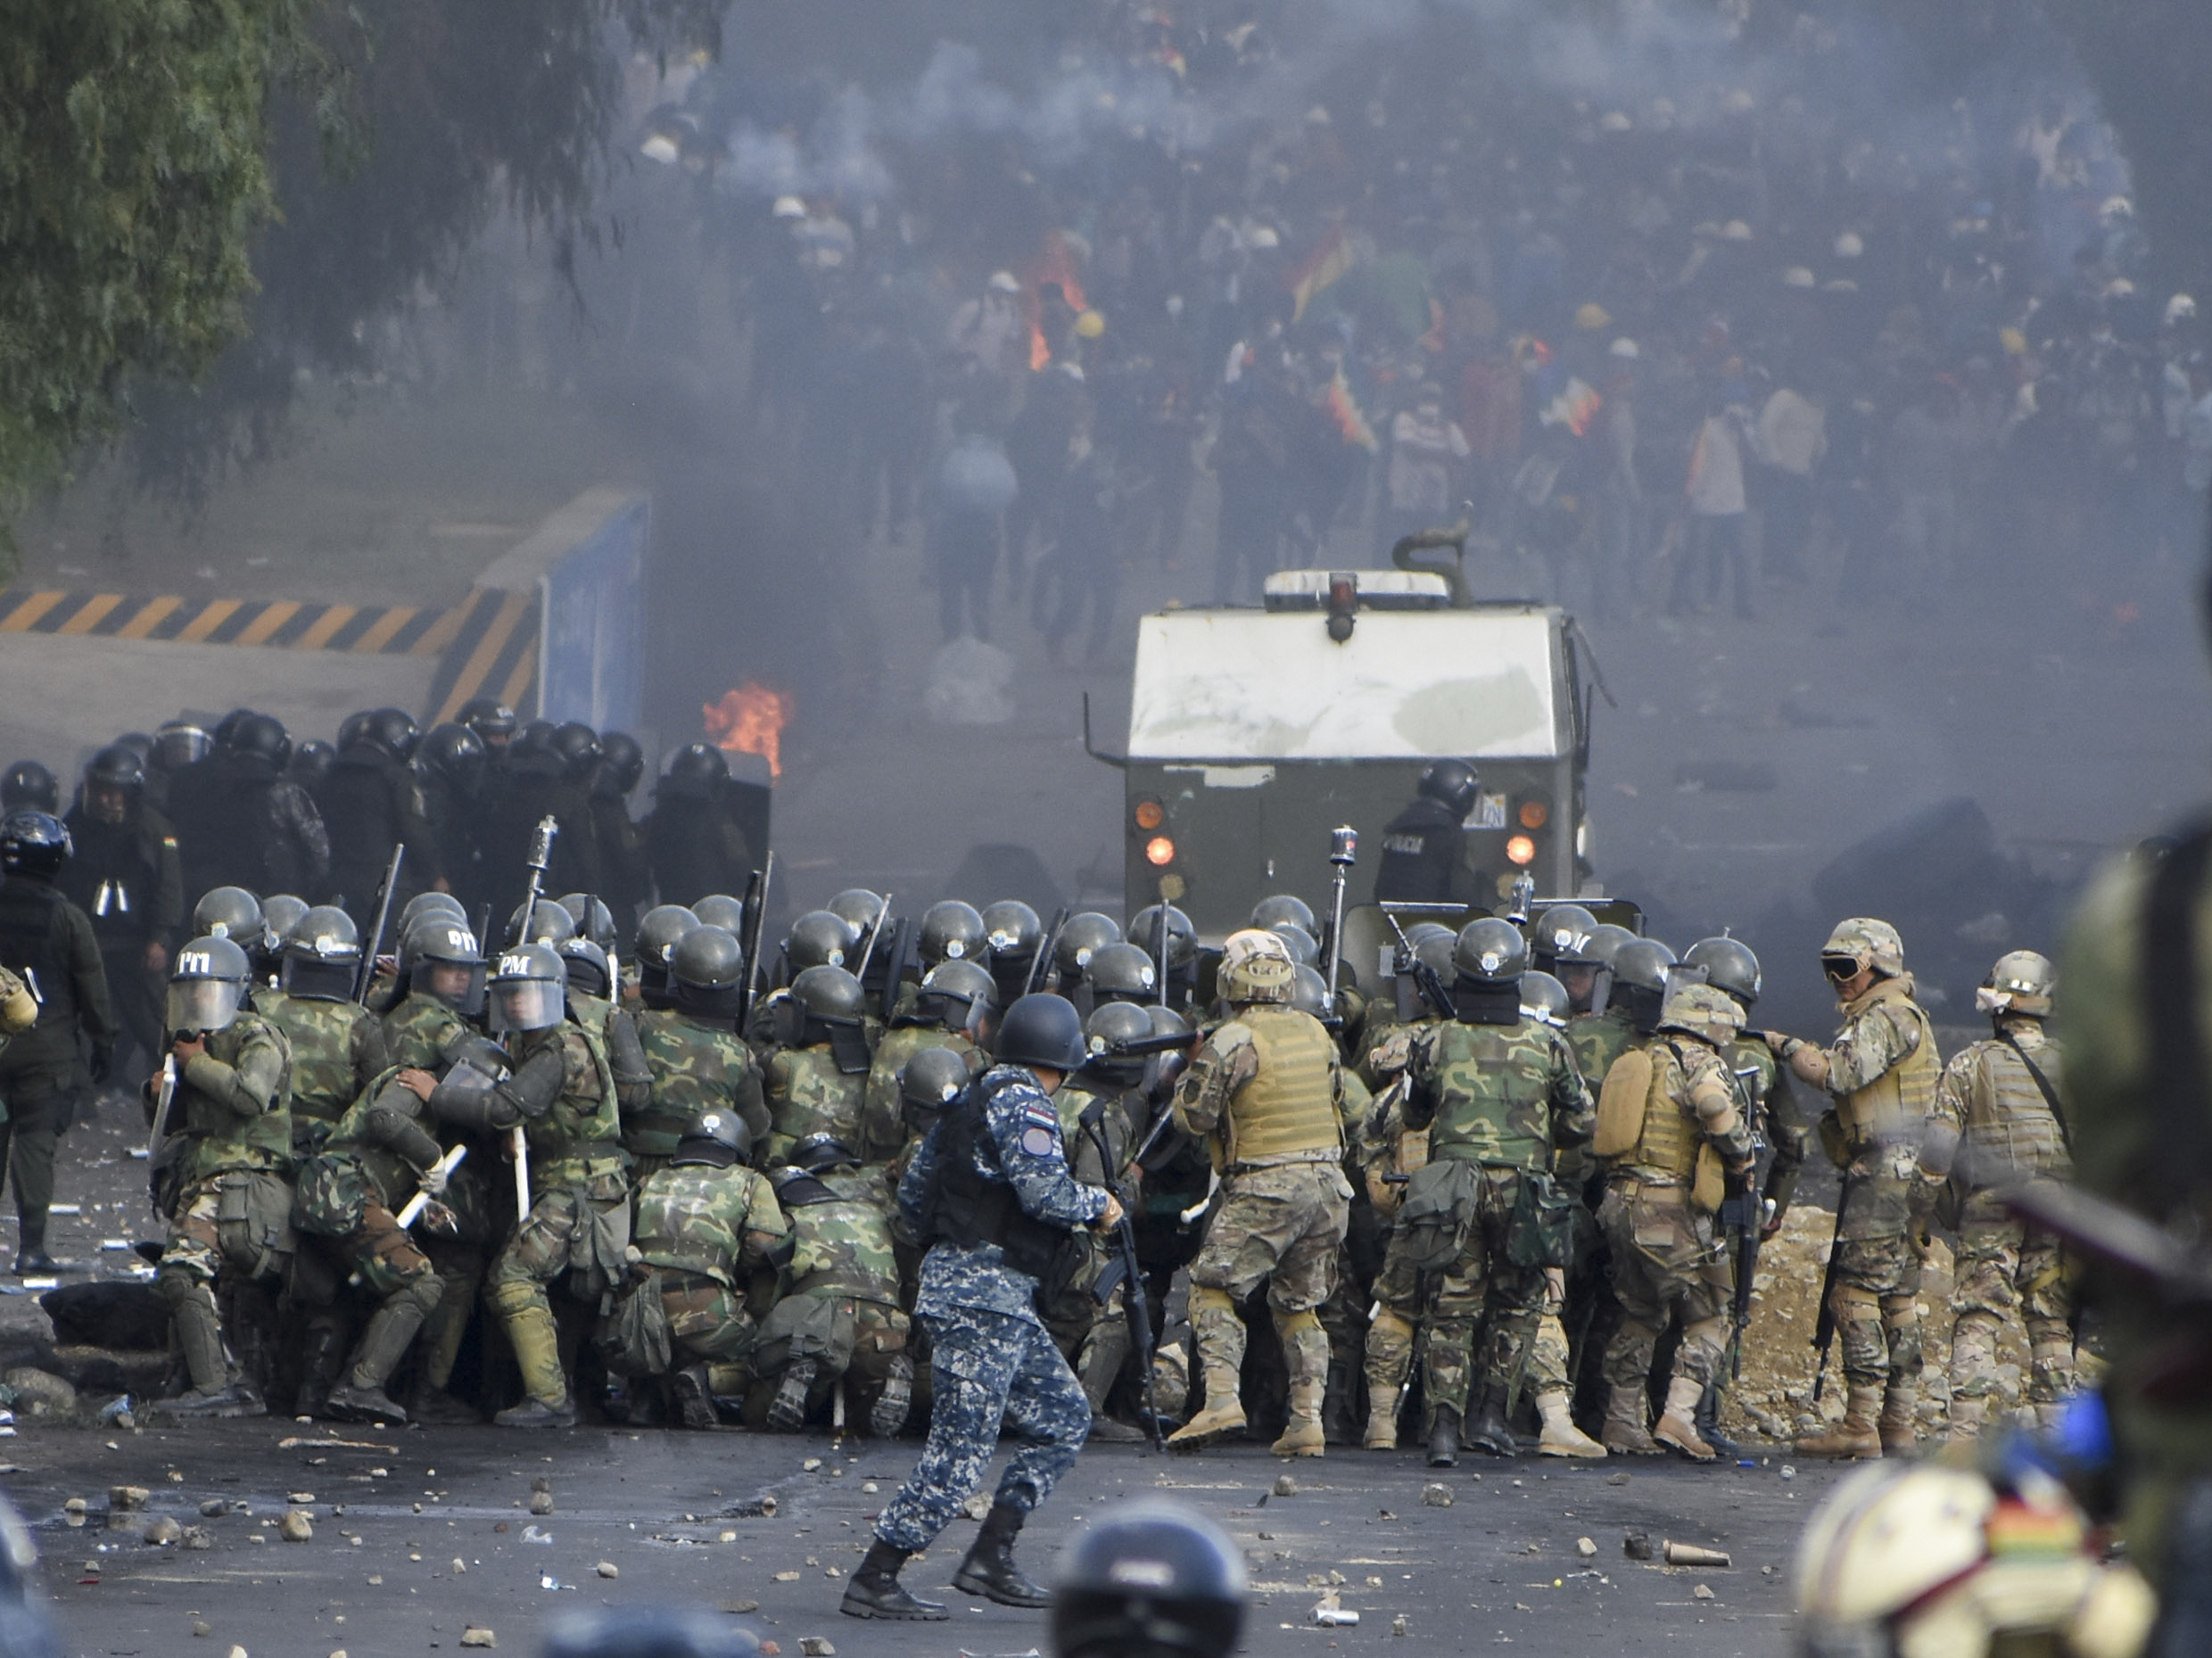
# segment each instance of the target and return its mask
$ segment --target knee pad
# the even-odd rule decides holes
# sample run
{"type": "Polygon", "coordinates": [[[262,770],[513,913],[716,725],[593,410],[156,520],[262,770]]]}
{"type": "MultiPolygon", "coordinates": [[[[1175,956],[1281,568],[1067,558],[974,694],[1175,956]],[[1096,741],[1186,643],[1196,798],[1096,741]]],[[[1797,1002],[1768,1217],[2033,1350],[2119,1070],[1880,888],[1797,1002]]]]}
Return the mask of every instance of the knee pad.
{"type": "Polygon", "coordinates": [[[1274,1324],[1279,1339],[1286,1344],[1308,1332],[1321,1333],[1322,1328],[1317,1313],[1311,1308],[1287,1315],[1278,1311],[1274,1312],[1274,1324]]]}
{"type": "Polygon", "coordinates": [[[526,1279],[517,1280],[499,1279],[487,1285],[484,1298],[488,1307],[501,1317],[510,1317],[529,1310],[539,1303],[541,1292],[534,1283],[526,1279]]]}
{"type": "Polygon", "coordinates": [[[1226,1290],[1193,1285],[1189,1292],[1189,1310],[1193,1322],[1203,1313],[1211,1312],[1234,1318],[1239,1316],[1235,1299],[1226,1290]]]}
{"type": "Polygon", "coordinates": [[[411,1275],[392,1296],[386,1303],[396,1307],[406,1307],[417,1309],[426,1319],[443,1300],[445,1284],[433,1272],[425,1271],[411,1275]]]}
{"type": "Polygon", "coordinates": [[[1375,1312],[1370,1323],[1368,1339],[1370,1345],[1391,1340],[1410,1344],[1415,1333],[1413,1322],[1392,1309],[1382,1307],[1375,1312]]]}
{"type": "Polygon", "coordinates": [[[171,1262],[164,1265],[156,1275],[155,1286],[162,1299],[172,1310],[187,1302],[202,1302],[211,1308],[215,1304],[211,1279],[188,1264],[171,1262]]]}

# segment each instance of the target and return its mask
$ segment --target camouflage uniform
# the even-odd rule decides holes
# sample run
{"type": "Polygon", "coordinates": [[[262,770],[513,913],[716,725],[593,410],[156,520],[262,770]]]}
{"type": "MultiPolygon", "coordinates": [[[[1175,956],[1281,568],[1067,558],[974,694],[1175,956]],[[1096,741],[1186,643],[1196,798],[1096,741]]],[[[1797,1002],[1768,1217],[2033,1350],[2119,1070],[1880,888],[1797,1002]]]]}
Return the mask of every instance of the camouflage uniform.
{"type": "MultiPolygon", "coordinates": [[[[217,1392],[231,1381],[214,1294],[219,1279],[226,1290],[280,1281],[293,1249],[291,1188],[290,1052],[282,1032],[250,1010],[242,1009],[228,1026],[206,1036],[204,1050],[180,1067],[169,1121],[188,1137],[177,1195],[168,1208],[169,1234],[155,1277],[197,1393],[217,1392]]],[[[234,1299],[232,1324],[240,1339],[257,1346],[263,1322],[234,1299]]],[[[249,1373],[264,1369],[248,1351],[249,1373]]],[[[266,1291],[249,1291],[256,1303],[266,1291]]]]}
{"type": "Polygon", "coordinates": [[[1976,1042],[1952,1057],[1937,1085],[1922,1164],[1923,1181],[1944,1175],[1959,1237],[1955,1256],[1951,1380],[1953,1432],[1970,1433],[1994,1388],[2000,1330],[2015,1315],[2025,1327],[2029,1360],[2026,1398],[2035,1406],[2053,1406],[2075,1388],[2075,1370],[2067,1262],[2059,1240],[2008,1214],[1993,1191],[2030,1175],[2071,1181],[2074,1173],[2064,1126],[2054,1116],[2027,1067],[2032,1063],[2055,1088],[2062,1056],[2037,1018],[2013,1017],[1999,1022],[2018,1050],[1998,1039],[1976,1042]],[[1956,1134],[1960,1149],[1941,1171],[1927,1168],[1935,1142],[1956,1134]]]}
{"type": "Polygon", "coordinates": [[[1465,1417],[1479,1372],[1484,1402],[1503,1401],[1519,1386],[1546,1293],[1545,1267],[1564,1263],[1566,1238],[1559,1238],[1557,1259],[1515,1233],[1515,1211],[1551,1189],[1555,1147],[1587,1142],[1593,1126],[1593,1103],[1564,1035],[1539,1019],[1516,1015],[1512,1024],[1440,1023],[1416,1042],[1407,1072],[1406,1124],[1430,1129],[1428,1170],[1407,1202],[1431,1190],[1453,1192],[1443,1249],[1430,1300],[1424,1386],[1431,1410],[1465,1417]],[[1483,1337],[1479,1358],[1474,1349],[1479,1325],[1483,1337]]]}
{"type": "MultiPolygon", "coordinates": [[[[982,1481],[1003,1427],[1011,1426],[1022,1440],[1001,1478],[993,1503],[1028,1515],[1072,1465],[1088,1433],[1091,1412],[1081,1388],[1035,1312],[1038,1280],[1008,1266],[1003,1248],[988,1241],[967,1246],[939,1237],[925,1258],[916,1309],[930,1337],[934,1406],[927,1446],[912,1474],[883,1510],[875,1531],[879,1541],[912,1554],[933,1542],[982,1481]]],[[[1076,1184],[1067,1166],[1057,1114],[1027,1068],[1003,1065],[983,1076],[973,1175],[986,1185],[1011,1185],[1023,1216],[1069,1230],[1090,1225],[1105,1213],[1106,1194],[1076,1184]]],[[[919,1233],[929,1225],[931,1193],[943,1184],[938,1157],[951,1135],[949,1122],[939,1122],[919,1149],[898,1188],[899,1208],[919,1233]]]]}
{"type": "Polygon", "coordinates": [[[926,1049],[946,1048],[964,1054],[971,1076],[980,1074],[987,1060],[969,1037],[931,1023],[901,1022],[896,1018],[875,1048],[863,1091],[862,1138],[853,1145],[865,1163],[894,1159],[905,1147],[909,1135],[903,1116],[898,1080],[901,1070],[914,1054],[926,1049]]]}
{"type": "Polygon", "coordinates": [[[1576,1014],[1567,1022],[1566,1035],[1579,1071],[1593,1090],[1600,1089],[1614,1062],[1622,1054],[1646,1040],[1638,1034],[1625,1007],[1611,1006],[1602,1012],[1576,1014]]]}
{"type": "MultiPolygon", "coordinates": [[[[1398,1405],[1409,1381],[1416,1353],[1420,1274],[1410,1266],[1411,1239],[1402,1244],[1392,1225],[1382,1261],[1371,1284],[1371,1320],[1363,1345],[1363,1362],[1369,1401],[1369,1446],[1374,1448],[1395,1447],[1398,1405]]],[[[1390,1226],[1402,1205],[1407,1180],[1429,1162],[1430,1131],[1410,1129],[1404,1122],[1405,1084],[1400,1079],[1383,1088],[1362,1120],[1354,1155],[1374,1212],[1390,1226]]]]}
{"type": "Polygon", "coordinates": [[[566,992],[567,1016],[574,1023],[599,1034],[606,1048],[615,1087],[625,1153],[630,1156],[633,1179],[663,1166],[673,1151],[673,1142],[664,1139],[664,1133],[649,1132],[633,1146],[633,1126],[652,1120],[655,1076],[642,1047],[635,1014],[617,1002],[571,989],[566,992]],[[640,1153],[640,1145],[652,1148],[640,1153]]]}
{"type": "Polygon", "coordinates": [[[747,1309],[739,1274],[759,1265],[791,1231],[765,1177],[741,1166],[678,1164],[647,1175],[638,1192],[632,1241],[645,1266],[658,1271],[662,1302],[679,1355],[707,1364],[709,1391],[716,1397],[735,1397],[743,1391],[745,1371],[741,1363],[753,1345],[757,1323],[747,1309]]]}
{"type": "Polygon", "coordinates": [[[649,1101],[642,1110],[624,1113],[623,1139],[639,1180],[666,1166],[684,1132],[707,1110],[730,1109],[745,1122],[756,1144],[766,1142],[770,1127],[758,1067],[750,1048],[731,1027],[672,1010],[645,1010],[634,1015],[636,1032],[651,1079],[649,1101]]]}
{"type": "Polygon", "coordinates": [[[254,991],[252,1000],[254,1011],[285,1033],[293,1060],[292,1125],[297,1155],[304,1156],[321,1147],[334,1126],[389,1064],[383,1024],[365,1008],[349,1001],[295,996],[265,986],[254,991]]]}
{"type": "Polygon", "coordinates": [[[794,1240],[777,1301],[762,1320],[752,1368],[756,1382],[745,1413],[751,1426],[767,1421],[779,1381],[795,1360],[813,1361],[804,1406],[794,1408],[803,1418],[825,1404],[850,1373],[847,1400],[871,1408],[895,1382],[903,1394],[911,1378],[909,1318],[900,1307],[900,1276],[891,1233],[892,1195],[885,1169],[845,1167],[787,1182],[778,1192],[794,1240]]]}
{"type": "Polygon", "coordinates": [[[783,1162],[796,1142],[813,1134],[828,1133],[857,1151],[864,1139],[863,1113],[866,1072],[850,1074],[842,1069],[831,1043],[824,1043],[805,1047],[781,1049],[773,1053],[766,1065],[763,1093],[772,1128],[766,1141],[766,1162],[771,1166],[783,1162]]]}

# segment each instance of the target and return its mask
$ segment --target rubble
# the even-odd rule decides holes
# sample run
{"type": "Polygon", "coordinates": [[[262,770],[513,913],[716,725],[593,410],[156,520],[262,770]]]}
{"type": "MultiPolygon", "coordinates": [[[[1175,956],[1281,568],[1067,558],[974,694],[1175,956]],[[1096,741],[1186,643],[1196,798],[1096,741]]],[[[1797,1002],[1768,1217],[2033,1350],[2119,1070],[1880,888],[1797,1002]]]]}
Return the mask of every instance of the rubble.
{"type": "Polygon", "coordinates": [[[618,1579],[620,1574],[619,1568],[615,1563],[606,1561],[600,1561],[596,1567],[597,1575],[602,1579],[611,1580],[618,1579]]]}
{"type": "Polygon", "coordinates": [[[460,1637],[459,1644],[462,1647],[484,1648],[496,1648],[496,1638],[494,1631],[490,1627],[472,1626],[465,1629],[460,1637]]]}
{"type": "Polygon", "coordinates": [[[279,1522],[279,1534],[285,1541],[292,1543],[304,1543],[311,1540],[313,1534],[312,1521],[303,1509],[293,1508],[287,1510],[279,1522]]]}
{"type": "Polygon", "coordinates": [[[805,1658],[835,1658],[836,1647],[828,1637],[818,1636],[802,1636],[800,1639],[800,1650],[805,1658]]]}
{"type": "Polygon", "coordinates": [[[1432,1482],[1423,1486],[1422,1499],[1424,1505],[1438,1507],[1450,1507],[1453,1504],[1453,1494],[1447,1485],[1432,1482]]]}
{"type": "Polygon", "coordinates": [[[1292,1476],[1286,1473],[1278,1477],[1272,1489],[1272,1495],[1278,1497],[1286,1497],[1297,1495],[1300,1488],[1292,1476]]]}

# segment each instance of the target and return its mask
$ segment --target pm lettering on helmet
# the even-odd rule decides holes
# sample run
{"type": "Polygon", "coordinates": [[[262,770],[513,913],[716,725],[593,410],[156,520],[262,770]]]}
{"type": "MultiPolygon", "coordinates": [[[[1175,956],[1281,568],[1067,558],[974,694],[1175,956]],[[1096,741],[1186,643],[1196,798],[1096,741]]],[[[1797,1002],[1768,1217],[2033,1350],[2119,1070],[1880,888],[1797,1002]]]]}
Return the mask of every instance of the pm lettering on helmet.
{"type": "Polygon", "coordinates": [[[497,975],[502,977],[524,977],[532,976],[532,960],[528,955],[521,953],[513,953],[501,956],[497,975]]]}
{"type": "Polygon", "coordinates": [[[177,973],[177,977],[213,977],[214,971],[212,957],[209,953],[186,951],[179,954],[177,973]]]}

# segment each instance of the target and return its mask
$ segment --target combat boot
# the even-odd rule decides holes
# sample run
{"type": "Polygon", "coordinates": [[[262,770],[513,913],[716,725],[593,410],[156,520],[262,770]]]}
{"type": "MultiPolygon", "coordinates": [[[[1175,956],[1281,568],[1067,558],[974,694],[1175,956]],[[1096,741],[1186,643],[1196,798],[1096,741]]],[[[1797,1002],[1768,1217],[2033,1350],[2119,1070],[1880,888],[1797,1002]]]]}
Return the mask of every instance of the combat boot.
{"type": "Polygon", "coordinates": [[[577,1415],[573,1402],[566,1398],[557,1401],[547,1401],[530,1397],[518,1405],[496,1413],[492,1419],[494,1424],[507,1428],[529,1430],[570,1428],[576,1424],[577,1415]]]}
{"type": "Polygon", "coordinates": [[[1539,1393],[1535,1400],[1542,1427],[1538,1449],[1539,1455],[1562,1457],[1602,1458],[1607,1455],[1605,1445],[1582,1432],[1572,1419],[1568,1394],[1562,1390],[1539,1393]]]}
{"type": "Polygon", "coordinates": [[[1292,1386],[1289,1419],[1283,1432],[1270,1447],[1274,1455],[1284,1457],[1320,1457],[1325,1454],[1326,1439],[1320,1415],[1324,1406],[1324,1383],[1313,1381],[1300,1381],[1292,1386]]]}
{"type": "Polygon", "coordinates": [[[1895,1386],[1887,1390],[1877,1428],[1884,1456],[1911,1457],[1917,1448],[1917,1389],[1908,1386],[1895,1386]]]}
{"type": "Polygon", "coordinates": [[[1717,1378],[1702,1390],[1695,1419],[1697,1434],[1721,1459],[1735,1460],[1742,1448],[1721,1431],[1719,1425],[1720,1406],[1724,1394],[1717,1378]]]}
{"type": "Polygon", "coordinates": [[[1455,1467],[1458,1459],[1460,1415],[1458,1412],[1448,1406],[1439,1406],[1432,1412],[1427,1454],[1427,1464],[1432,1467],[1455,1467]]]}
{"type": "Polygon", "coordinates": [[[410,1419],[408,1411],[377,1387],[361,1388],[349,1381],[332,1390],[318,1414],[331,1420],[351,1423],[370,1423],[405,1426],[410,1419]]]}
{"type": "Polygon", "coordinates": [[[1398,1417],[1401,1391],[1399,1388],[1371,1387],[1369,1390],[1368,1413],[1364,1440],[1364,1447],[1370,1450],[1388,1451],[1396,1449],[1398,1441],[1398,1417]]]}
{"type": "Polygon", "coordinates": [[[817,1374],[817,1360],[811,1356],[789,1360],[767,1414],[766,1425],[774,1431],[795,1432],[805,1423],[808,1397],[817,1374]]]}
{"type": "Polygon", "coordinates": [[[511,1293],[508,1305],[500,1307],[528,1396],[522,1403],[494,1415],[494,1425],[522,1429],[566,1428],[575,1425],[576,1414],[559,1361],[557,1332],[549,1307],[524,1292],[511,1293]]]}
{"type": "Polygon", "coordinates": [[[1209,1366],[1205,1372],[1207,1406],[1181,1429],[1168,1438],[1170,1450],[1193,1451],[1223,1440],[1242,1437],[1247,1426],[1247,1419],[1238,1394],[1238,1376],[1233,1372],[1209,1366]]]}
{"type": "Polygon", "coordinates": [[[897,1576],[910,1555],[879,1539],[874,1541],[860,1567],[855,1570],[840,1601],[840,1613],[861,1619],[896,1621],[945,1621],[950,1615],[944,1604],[922,1600],[909,1594],[897,1581],[897,1576]]]}
{"type": "Polygon", "coordinates": [[[20,1221],[20,1241],[13,1269],[16,1276],[57,1274],[70,1269],[65,1264],[48,1254],[45,1248],[46,1220],[43,1215],[35,1221],[26,1214],[20,1221]]]}
{"type": "Polygon", "coordinates": [[[1882,1390],[1853,1384],[1848,1390],[1845,1417],[1828,1433],[1795,1442],[1796,1455],[1817,1457],[1878,1459],[1883,1454],[1883,1442],[1875,1423],[1882,1390]]]}
{"type": "Polygon", "coordinates": [[[1671,1380],[1664,1409],[1652,1431],[1652,1439],[1695,1462],[1711,1463],[1718,1457],[1715,1449],[1700,1437],[1694,1422],[1703,1386],[1694,1379],[1678,1376],[1671,1380]]]}
{"type": "Polygon", "coordinates": [[[870,1430],[878,1438],[895,1438],[904,1430],[911,1409],[913,1367],[912,1357],[901,1352],[889,1362],[885,1387],[870,1410],[870,1430]]]}
{"type": "Polygon", "coordinates": [[[409,1420],[413,1423],[444,1425],[479,1425],[483,1420],[482,1412],[444,1390],[425,1384],[412,1394],[412,1402],[409,1406],[409,1420]]]}
{"type": "Polygon", "coordinates": [[[266,1416],[267,1406],[252,1390],[235,1381],[213,1390],[194,1390],[177,1397],[158,1402],[154,1409],[171,1415],[192,1417],[239,1418],[266,1416]]]}
{"type": "Polygon", "coordinates": [[[1520,1448],[1508,1420],[1506,1390],[1501,1386],[1493,1386],[1486,1390],[1474,1421],[1466,1427],[1465,1438],[1469,1444],[1492,1456],[1509,1459],[1518,1456],[1520,1448]]]}
{"type": "Polygon", "coordinates": [[[1129,1351],[1126,1335],[1119,1340],[1102,1340],[1096,1332],[1082,1350],[1078,1378],[1093,1416],[1086,1440],[1104,1444],[1143,1443],[1148,1437],[1143,1431],[1111,1418],[1106,1412],[1107,1398],[1129,1351]]]}
{"type": "Polygon", "coordinates": [[[953,1577],[953,1586],[965,1594],[980,1596],[1002,1605],[1038,1610],[1051,1605],[1051,1595],[1027,1578],[1012,1558],[1012,1545],[1027,1516],[1010,1503],[995,1502],[986,1516],[974,1543],[953,1577]]]}
{"type": "Polygon", "coordinates": [[[1609,1455],[1655,1456],[1662,1454],[1663,1448],[1643,1424],[1644,1395],[1640,1388],[1614,1386],[1601,1435],[1604,1448],[1609,1455]]]}
{"type": "Polygon", "coordinates": [[[303,1339],[301,1354],[301,1379],[293,1406],[295,1415],[319,1417],[326,1415],[326,1407],[338,1378],[342,1357],[342,1332],[333,1324],[319,1321],[310,1325],[303,1339]]]}
{"type": "Polygon", "coordinates": [[[1948,1439],[1952,1442],[1965,1442],[1978,1439],[1985,1418],[1986,1401],[1981,1397],[1964,1398],[1954,1395],[1951,1399],[1948,1411],[1948,1439]]]}
{"type": "Polygon", "coordinates": [[[670,1388],[679,1417],[685,1428],[696,1431],[713,1430],[720,1425],[719,1414],[711,1393],[706,1365],[699,1364],[674,1371],[669,1378],[670,1388]]]}

